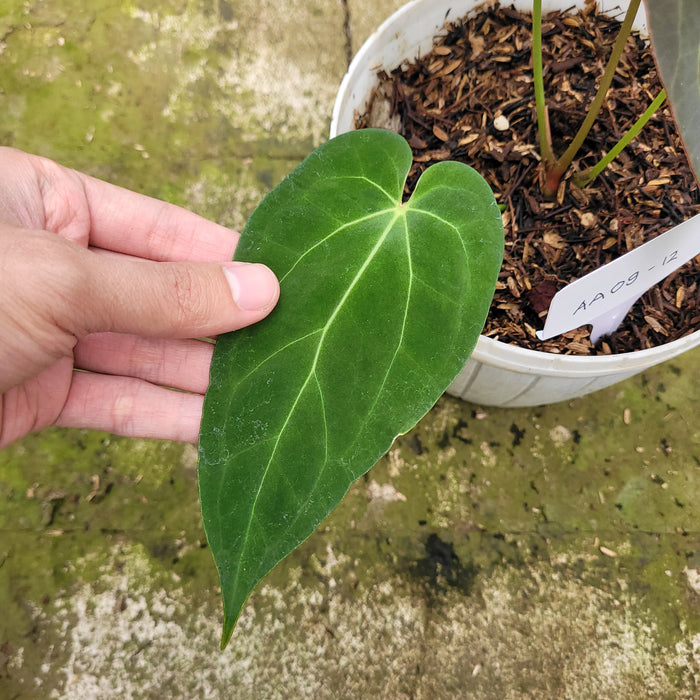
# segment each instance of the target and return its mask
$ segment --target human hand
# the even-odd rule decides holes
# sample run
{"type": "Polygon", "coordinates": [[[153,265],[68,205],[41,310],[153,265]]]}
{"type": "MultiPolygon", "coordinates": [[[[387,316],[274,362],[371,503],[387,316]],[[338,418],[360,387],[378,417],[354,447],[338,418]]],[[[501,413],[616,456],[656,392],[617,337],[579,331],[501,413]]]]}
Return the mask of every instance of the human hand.
{"type": "Polygon", "coordinates": [[[0,422],[0,448],[28,433],[51,425],[98,429],[133,437],[151,437],[196,442],[214,344],[197,339],[240,328],[264,318],[278,301],[279,285],[271,270],[263,266],[231,261],[239,235],[185,210],[105,183],[42,158],[0,147],[0,422]]]}

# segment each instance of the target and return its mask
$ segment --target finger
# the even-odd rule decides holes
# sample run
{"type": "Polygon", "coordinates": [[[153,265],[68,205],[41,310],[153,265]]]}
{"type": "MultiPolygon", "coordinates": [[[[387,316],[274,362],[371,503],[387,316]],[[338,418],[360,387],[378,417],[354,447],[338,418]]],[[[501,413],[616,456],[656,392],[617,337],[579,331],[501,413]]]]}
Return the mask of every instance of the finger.
{"type": "Polygon", "coordinates": [[[87,273],[85,293],[80,308],[71,310],[82,317],[86,331],[113,331],[151,337],[169,338],[202,337],[237,329],[263,319],[276,304],[279,294],[279,284],[271,271],[263,265],[239,263],[171,263],[137,262],[106,256],[91,255],[91,265],[87,273]]]}
{"type": "Polygon", "coordinates": [[[213,343],[189,339],[178,339],[164,340],[117,333],[94,333],[79,341],[74,350],[75,368],[106,374],[143,379],[153,384],[170,387],[190,392],[204,394],[208,386],[210,365],[214,347],[213,343]]]}
{"type": "Polygon", "coordinates": [[[202,412],[203,396],[169,390],[138,379],[102,375],[76,371],[66,402],[56,422],[57,426],[100,430],[127,437],[154,438],[197,443],[202,412]]]}
{"type": "Polygon", "coordinates": [[[92,245],[142,258],[164,261],[228,261],[232,259],[239,235],[231,230],[177,206],[139,194],[79,173],[91,214],[91,226],[90,241],[92,245]]]}

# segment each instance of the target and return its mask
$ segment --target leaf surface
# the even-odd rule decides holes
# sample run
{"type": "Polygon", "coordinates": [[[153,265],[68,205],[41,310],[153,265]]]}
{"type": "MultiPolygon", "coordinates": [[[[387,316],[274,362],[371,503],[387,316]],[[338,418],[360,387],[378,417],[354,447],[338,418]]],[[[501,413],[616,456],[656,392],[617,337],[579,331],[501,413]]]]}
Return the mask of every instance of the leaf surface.
{"type": "Polygon", "coordinates": [[[503,254],[501,215],[488,185],[474,170],[458,162],[437,163],[423,174],[408,204],[402,204],[403,187],[411,162],[411,150],[403,138],[391,132],[369,129],[341,135],[321,146],[264,199],[248,221],[236,251],[236,259],[268,264],[281,281],[281,301],[270,316],[254,326],[217,339],[200,434],[198,479],[205,532],[219,571],[224,605],[223,647],[228,642],[244,602],[258,581],[277,563],[306,539],[342,498],[351,484],[387,452],[396,436],[410,430],[434,404],[470,356],[487,316],[503,254]]]}
{"type": "Polygon", "coordinates": [[[673,113],[681,134],[691,166],[697,177],[700,172],[700,0],[646,0],[648,25],[660,76],[666,89],[673,113]]]}

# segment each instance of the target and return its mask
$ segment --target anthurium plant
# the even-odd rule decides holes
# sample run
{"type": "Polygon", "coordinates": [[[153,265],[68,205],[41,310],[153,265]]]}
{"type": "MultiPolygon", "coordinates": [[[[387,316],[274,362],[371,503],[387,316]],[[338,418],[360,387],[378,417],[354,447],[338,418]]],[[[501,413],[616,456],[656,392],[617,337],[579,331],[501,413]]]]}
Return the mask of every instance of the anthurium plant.
{"type": "MultiPolygon", "coordinates": [[[[700,172],[700,73],[698,69],[700,58],[700,2],[677,0],[645,0],[654,53],[664,87],[650,102],[649,106],[608,153],[602,155],[598,163],[588,171],[577,175],[576,182],[581,186],[588,184],[629,144],[668,97],[683,140],[690,163],[695,173],[700,172]]],[[[584,120],[564,153],[557,157],[553,151],[548,125],[542,54],[542,0],[533,0],[533,31],[532,54],[540,153],[544,167],[543,190],[546,195],[555,195],[563,176],[582,147],[587,136],[603,106],[617,67],[641,4],[641,0],[630,0],[614,46],[603,74],[595,97],[584,120]]]]}
{"type": "Polygon", "coordinates": [[[385,130],[362,130],[339,136],[318,148],[261,202],[247,224],[236,250],[237,259],[268,264],[281,280],[281,298],[271,316],[255,326],[217,339],[201,428],[198,475],[201,507],[207,538],[219,571],[224,607],[223,647],[227,644],[242,607],[255,585],[270,569],[308,537],[348,490],[390,447],[395,438],[412,428],[444,392],[471,354],[487,316],[503,254],[503,229],[499,210],[489,186],[475,170],[459,162],[444,162],[427,169],[408,202],[403,202],[404,185],[413,157],[403,137],[385,130]]]}
{"type": "MultiPolygon", "coordinates": [[[[405,139],[386,130],[366,129],[338,136],[316,150],[262,201],[247,223],[236,252],[237,259],[268,264],[281,280],[281,299],[273,314],[255,326],[217,339],[201,427],[198,474],[203,522],[220,577],[224,609],[222,648],[227,645],[245,601],[262,577],[307,538],[341,500],[352,483],[374,465],[399,435],[409,430],[433,405],[467,361],[487,317],[503,255],[503,230],[499,208],[487,183],[471,167],[454,161],[435,164],[424,172],[409,200],[404,203],[404,186],[413,156],[405,139]]],[[[695,171],[700,167],[700,89],[698,69],[700,3],[693,0],[646,0],[649,25],[661,75],[695,171]]],[[[556,158],[549,142],[540,38],[541,0],[534,0],[533,61],[545,189],[553,193],[588,131],[615,73],[616,47],[589,116],[568,152],[556,158]]],[[[632,0],[621,30],[620,48],[630,30],[641,0],[632,0]]],[[[651,106],[632,129],[638,129],[667,95],[650,96],[651,106]]]]}
{"type": "Polygon", "coordinates": [[[680,130],[692,169],[696,175],[700,172],[700,3],[689,0],[646,0],[649,27],[655,56],[662,81],[665,86],[674,116],[680,130]]]}

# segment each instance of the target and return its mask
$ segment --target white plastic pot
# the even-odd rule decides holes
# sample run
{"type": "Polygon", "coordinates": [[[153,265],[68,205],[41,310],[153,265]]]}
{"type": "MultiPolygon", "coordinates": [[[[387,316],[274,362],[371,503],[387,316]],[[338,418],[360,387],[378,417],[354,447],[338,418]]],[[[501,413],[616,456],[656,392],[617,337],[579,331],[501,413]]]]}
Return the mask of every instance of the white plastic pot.
{"type": "MultiPolygon", "coordinates": [[[[700,330],[657,348],[609,356],[567,356],[525,349],[481,336],[471,358],[449,388],[448,393],[474,403],[507,407],[543,405],[572,399],[611,385],[676,356],[700,344],[700,330]]],[[[389,17],[365,43],[353,60],[337,94],[331,126],[331,137],[355,129],[355,112],[365,113],[372,90],[378,85],[377,73],[381,68],[389,72],[406,60],[410,61],[430,50],[445,24],[464,17],[484,0],[413,0],[389,17]]],[[[583,0],[543,0],[543,11],[560,10],[583,4],[583,0]]],[[[598,0],[601,9],[615,15],[624,12],[628,4],[627,0],[598,0]]],[[[533,0],[508,0],[518,9],[531,11],[533,0]]],[[[645,32],[646,26],[644,11],[640,9],[636,19],[636,28],[645,32]]]]}

